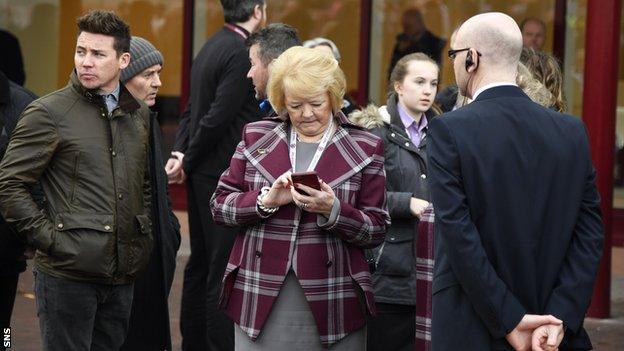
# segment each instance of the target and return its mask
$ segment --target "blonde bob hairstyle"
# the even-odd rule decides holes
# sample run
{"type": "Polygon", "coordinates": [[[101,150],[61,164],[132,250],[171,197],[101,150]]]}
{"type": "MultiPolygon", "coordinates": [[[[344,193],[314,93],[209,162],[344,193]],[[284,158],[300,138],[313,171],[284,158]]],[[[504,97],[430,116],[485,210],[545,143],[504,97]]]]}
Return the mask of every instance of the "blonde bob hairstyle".
{"type": "Polygon", "coordinates": [[[286,109],[285,102],[285,92],[298,97],[306,99],[328,93],[333,113],[338,112],[341,108],[346,86],[345,75],[334,58],[326,53],[313,49],[297,46],[287,49],[269,65],[269,79],[267,85],[267,96],[275,111],[279,113],[284,113],[286,109]]]}

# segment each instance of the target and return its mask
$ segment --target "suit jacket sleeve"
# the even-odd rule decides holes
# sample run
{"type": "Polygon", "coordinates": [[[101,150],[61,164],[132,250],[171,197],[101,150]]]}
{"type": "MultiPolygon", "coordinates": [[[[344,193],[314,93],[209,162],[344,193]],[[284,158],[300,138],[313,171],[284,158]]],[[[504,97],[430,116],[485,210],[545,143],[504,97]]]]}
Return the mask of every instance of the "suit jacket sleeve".
{"type": "Polygon", "coordinates": [[[603,226],[601,218],[599,195],[595,185],[596,172],[592,165],[587,138],[584,128],[582,128],[582,158],[586,163],[586,182],[571,242],[568,247],[564,263],[559,273],[557,282],[547,303],[546,312],[563,320],[565,325],[576,333],[581,326],[592,295],[594,283],[602,252],[603,238],[603,226]]]}
{"type": "Polygon", "coordinates": [[[187,174],[191,174],[192,170],[196,165],[196,160],[202,153],[218,143],[225,127],[239,116],[242,106],[242,102],[247,100],[248,93],[250,95],[249,84],[249,80],[246,76],[250,66],[249,60],[246,50],[240,50],[229,59],[218,83],[215,98],[206,114],[201,117],[198,124],[198,128],[194,135],[190,136],[184,159],[184,169],[187,174]]]}
{"type": "Polygon", "coordinates": [[[185,153],[188,145],[189,133],[189,124],[191,105],[190,98],[186,107],[180,118],[177,131],[174,145],[171,151],[177,151],[185,153]]]}
{"type": "Polygon", "coordinates": [[[364,248],[372,248],[381,244],[384,240],[386,229],[390,224],[390,217],[387,211],[386,201],[384,161],[383,154],[383,145],[380,139],[372,156],[372,160],[362,171],[362,187],[359,192],[357,205],[353,206],[344,201],[340,201],[340,209],[336,221],[328,227],[321,227],[331,232],[350,244],[364,248]]]}
{"type": "Polygon", "coordinates": [[[36,185],[52,158],[58,146],[59,142],[56,125],[44,107],[35,102],[25,110],[14,131],[5,156],[0,164],[0,209],[5,220],[13,226],[20,235],[24,236],[28,244],[46,253],[52,248],[56,231],[53,224],[39,209],[31,193],[31,188],[36,185]]]}
{"type": "Polygon", "coordinates": [[[439,239],[445,248],[452,270],[473,307],[494,338],[502,338],[515,328],[525,314],[525,309],[497,274],[490,262],[482,245],[480,235],[471,218],[463,185],[458,148],[452,135],[443,117],[432,121],[429,128],[429,165],[432,197],[436,212],[435,222],[439,239]]]}

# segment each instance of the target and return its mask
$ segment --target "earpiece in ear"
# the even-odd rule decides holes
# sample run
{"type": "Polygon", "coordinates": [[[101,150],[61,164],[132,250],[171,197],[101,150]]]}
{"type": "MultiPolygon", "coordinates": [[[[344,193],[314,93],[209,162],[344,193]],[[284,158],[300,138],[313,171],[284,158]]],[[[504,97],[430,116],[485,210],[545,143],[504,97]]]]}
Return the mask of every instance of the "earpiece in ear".
{"type": "Polygon", "coordinates": [[[470,67],[474,65],[473,57],[472,56],[472,52],[469,50],[466,56],[465,64],[465,68],[468,73],[469,66],[470,67]]]}

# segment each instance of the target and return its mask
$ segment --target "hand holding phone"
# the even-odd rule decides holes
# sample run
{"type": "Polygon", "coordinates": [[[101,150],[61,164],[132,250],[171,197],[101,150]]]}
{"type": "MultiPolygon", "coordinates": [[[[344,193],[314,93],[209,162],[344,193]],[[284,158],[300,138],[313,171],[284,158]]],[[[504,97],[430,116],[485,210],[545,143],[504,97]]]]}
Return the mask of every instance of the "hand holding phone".
{"type": "MultiPolygon", "coordinates": [[[[307,172],[291,173],[291,177],[293,184],[302,184],[317,190],[321,190],[321,187],[317,173],[314,171],[307,172]]],[[[295,185],[295,190],[299,193],[305,195],[310,195],[299,189],[295,185]]]]}

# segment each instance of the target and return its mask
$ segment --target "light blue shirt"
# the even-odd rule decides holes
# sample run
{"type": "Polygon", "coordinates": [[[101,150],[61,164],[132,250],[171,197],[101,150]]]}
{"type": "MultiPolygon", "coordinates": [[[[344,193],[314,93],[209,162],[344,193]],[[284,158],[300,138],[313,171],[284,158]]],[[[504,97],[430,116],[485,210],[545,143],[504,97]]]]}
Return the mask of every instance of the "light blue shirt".
{"type": "Polygon", "coordinates": [[[399,113],[401,120],[407,131],[411,140],[414,145],[418,146],[424,138],[428,124],[427,117],[423,114],[418,123],[403,109],[401,105],[397,103],[397,109],[399,113]]]}
{"type": "Polygon", "coordinates": [[[110,94],[102,95],[104,97],[105,101],[108,111],[109,116],[110,116],[112,112],[118,105],[119,96],[120,90],[120,85],[118,84],[117,86],[110,94]]]}

